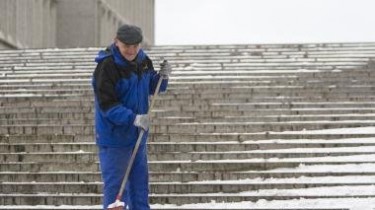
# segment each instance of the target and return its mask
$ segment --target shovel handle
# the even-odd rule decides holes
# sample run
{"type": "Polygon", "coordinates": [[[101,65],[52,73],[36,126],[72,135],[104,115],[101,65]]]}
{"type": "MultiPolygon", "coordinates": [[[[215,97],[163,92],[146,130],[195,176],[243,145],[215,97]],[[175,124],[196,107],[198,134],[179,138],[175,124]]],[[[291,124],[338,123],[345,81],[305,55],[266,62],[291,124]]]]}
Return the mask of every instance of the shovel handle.
{"type": "MultiPolygon", "coordinates": [[[[145,132],[145,130],[141,129],[141,131],[139,135],[135,146],[132,153],[131,158],[129,161],[124,178],[123,178],[121,186],[118,194],[116,198],[116,200],[121,200],[122,195],[123,195],[126,184],[133,164],[138,150],[144,134],[145,132]]],[[[163,78],[161,76],[158,81],[157,85],[150,104],[149,109],[147,114],[149,115],[151,112],[156,100],[163,78]]]]}

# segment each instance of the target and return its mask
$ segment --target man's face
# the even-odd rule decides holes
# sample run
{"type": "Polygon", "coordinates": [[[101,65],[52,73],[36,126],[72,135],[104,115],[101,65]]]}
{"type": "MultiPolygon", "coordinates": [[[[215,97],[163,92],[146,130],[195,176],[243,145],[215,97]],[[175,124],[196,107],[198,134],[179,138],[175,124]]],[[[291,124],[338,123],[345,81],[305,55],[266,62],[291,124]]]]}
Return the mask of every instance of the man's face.
{"type": "Polygon", "coordinates": [[[133,61],[136,57],[140,49],[140,44],[131,44],[133,45],[126,44],[122,42],[117,39],[115,41],[116,46],[118,47],[121,54],[125,59],[129,61],[133,61]]]}

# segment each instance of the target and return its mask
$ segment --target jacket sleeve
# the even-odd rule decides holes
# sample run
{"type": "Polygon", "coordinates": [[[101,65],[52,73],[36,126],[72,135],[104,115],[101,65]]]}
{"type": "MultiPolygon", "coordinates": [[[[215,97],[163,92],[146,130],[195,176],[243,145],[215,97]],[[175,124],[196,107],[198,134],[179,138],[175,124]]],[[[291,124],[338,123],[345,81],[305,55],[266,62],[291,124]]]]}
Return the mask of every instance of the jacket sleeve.
{"type": "Polygon", "coordinates": [[[94,86],[95,94],[100,108],[101,114],[111,122],[116,125],[130,125],[134,122],[136,115],[129,109],[123,106],[119,100],[115,92],[116,84],[120,78],[120,76],[113,65],[108,65],[108,62],[104,61],[100,65],[95,71],[94,76],[95,81],[94,86]]]}

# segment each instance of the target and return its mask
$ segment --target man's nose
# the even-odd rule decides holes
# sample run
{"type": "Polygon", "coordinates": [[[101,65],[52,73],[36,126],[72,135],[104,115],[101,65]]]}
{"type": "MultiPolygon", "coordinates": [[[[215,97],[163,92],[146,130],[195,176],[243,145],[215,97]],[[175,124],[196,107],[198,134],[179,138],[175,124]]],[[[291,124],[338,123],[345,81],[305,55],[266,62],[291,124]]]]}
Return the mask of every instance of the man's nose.
{"type": "Polygon", "coordinates": [[[137,52],[137,47],[133,46],[129,47],[128,51],[129,49],[129,53],[134,54],[137,52]]]}

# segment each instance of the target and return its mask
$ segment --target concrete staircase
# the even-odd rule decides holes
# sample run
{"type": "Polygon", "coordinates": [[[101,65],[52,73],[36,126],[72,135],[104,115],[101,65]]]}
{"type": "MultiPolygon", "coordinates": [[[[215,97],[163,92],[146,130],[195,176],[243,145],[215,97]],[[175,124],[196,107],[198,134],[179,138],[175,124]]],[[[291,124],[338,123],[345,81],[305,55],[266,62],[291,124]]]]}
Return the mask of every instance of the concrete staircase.
{"type": "MultiPolygon", "coordinates": [[[[272,210],[283,209],[325,210],[352,209],[362,205],[375,209],[375,71],[375,43],[333,43],[327,44],[252,45],[220,46],[156,46],[146,51],[156,62],[161,55],[170,61],[174,69],[168,92],[160,96],[153,114],[152,133],[149,139],[149,162],[151,185],[150,200],[154,209],[254,209],[272,210]]],[[[90,81],[95,65],[93,60],[99,48],[83,49],[43,49],[8,51],[0,51],[0,209],[101,209],[101,181],[96,148],[93,138],[93,96],[90,81]]]]}

